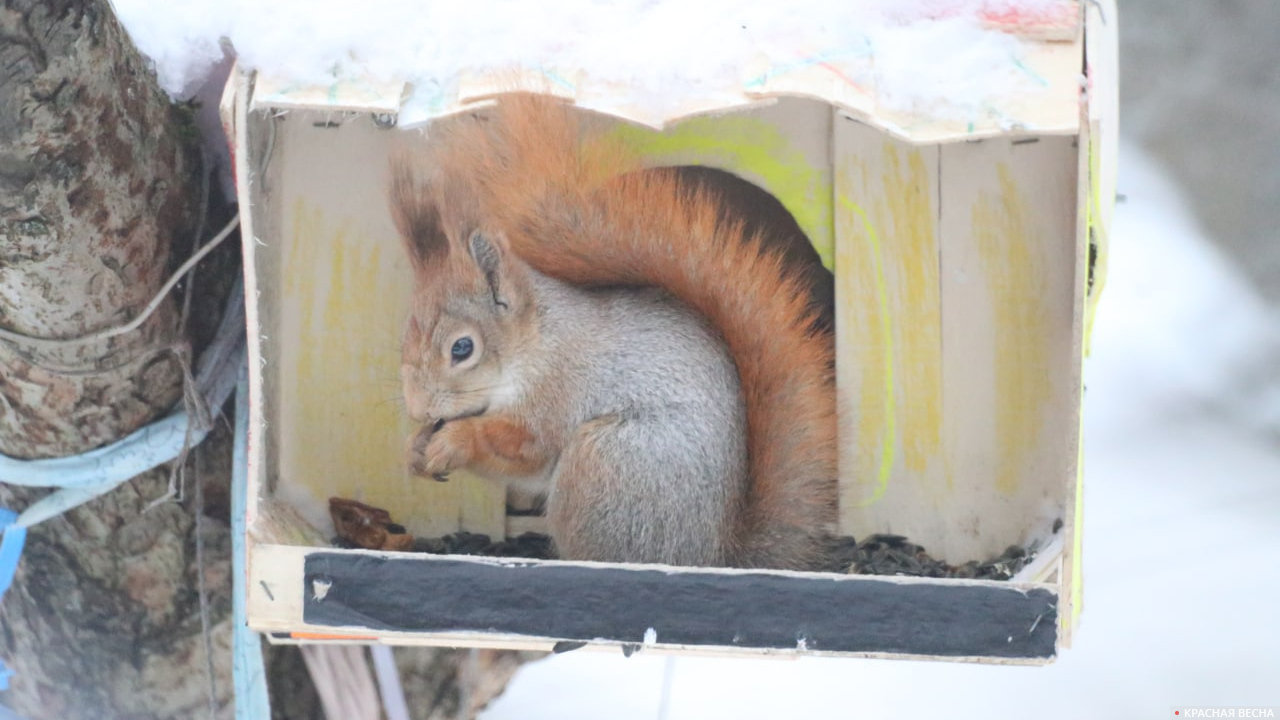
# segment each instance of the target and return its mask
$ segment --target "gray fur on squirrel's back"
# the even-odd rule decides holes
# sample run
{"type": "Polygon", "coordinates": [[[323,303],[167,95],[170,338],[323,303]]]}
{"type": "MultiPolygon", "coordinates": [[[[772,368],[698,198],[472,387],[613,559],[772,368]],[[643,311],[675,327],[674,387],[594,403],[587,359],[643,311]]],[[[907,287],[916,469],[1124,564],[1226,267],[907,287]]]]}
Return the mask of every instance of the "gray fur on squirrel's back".
{"type": "Polygon", "coordinates": [[[535,273],[534,283],[546,356],[560,360],[526,368],[567,391],[570,410],[568,421],[579,428],[606,425],[602,432],[565,428],[586,435],[568,443],[551,477],[548,514],[553,523],[573,525],[572,531],[559,533],[566,554],[583,559],[711,565],[723,563],[729,550],[723,533],[745,501],[748,478],[745,409],[735,365],[717,333],[696,313],[660,291],[649,289],[580,290],[535,273]],[[564,466],[585,454],[610,466],[582,489],[558,483],[564,466]]]}

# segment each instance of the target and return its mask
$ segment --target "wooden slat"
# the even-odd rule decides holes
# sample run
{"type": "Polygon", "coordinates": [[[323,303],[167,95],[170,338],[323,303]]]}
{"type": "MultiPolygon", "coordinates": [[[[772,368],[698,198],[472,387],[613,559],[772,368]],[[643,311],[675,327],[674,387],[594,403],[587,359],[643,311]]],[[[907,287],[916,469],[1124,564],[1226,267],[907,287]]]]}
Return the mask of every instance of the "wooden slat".
{"type": "Polygon", "coordinates": [[[904,146],[861,124],[844,120],[836,126],[838,384],[842,409],[841,462],[841,531],[859,537],[875,531],[903,534],[950,562],[990,558],[1011,545],[1046,539],[1055,518],[1065,518],[1067,497],[1073,494],[1078,447],[1079,363],[1072,359],[1080,320],[1074,309],[1081,248],[1077,239],[1075,148],[1071,138],[1007,139],[925,148],[904,146]]]}
{"type": "Polygon", "coordinates": [[[911,147],[859,122],[838,115],[834,128],[834,179],[837,292],[837,382],[842,412],[840,474],[841,532],[860,538],[872,532],[902,533],[934,550],[929,530],[943,519],[948,479],[941,439],[942,407],[942,311],[939,276],[937,183],[938,147],[911,147]]]}
{"type": "Polygon", "coordinates": [[[1046,137],[1033,142],[1002,139],[943,146],[941,157],[941,276],[943,319],[943,443],[948,459],[949,483],[941,521],[921,527],[950,560],[989,557],[1035,536],[1047,536],[1053,521],[1065,512],[1063,491],[1073,480],[1078,452],[1079,358],[1076,353],[1077,207],[1077,151],[1072,138],[1046,137]]]}
{"type": "Polygon", "coordinates": [[[643,645],[658,650],[905,657],[1042,664],[1053,660],[1056,650],[1055,587],[1034,584],[621,565],[427,556],[359,551],[320,551],[284,546],[256,546],[249,600],[251,625],[259,631],[375,636],[388,643],[431,643],[446,637],[463,646],[483,641],[489,647],[520,647],[553,641],[643,645]]]}
{"type": "Polygon", "coordinates": [[[323,114],[294,112],[279,120],[274,164],[281,174],[280,182],[255,212],[276,218],[279,235],[264,237],[254,252],[273,255],[275,274],[266,280],[259,302],[267,305],[277,324],[264,330],[267,362],[276,369],[278,400],[266,426],[278,443],[275,494],[299,508],[317,528],[329,529],[327,498],[335,495],[390,509],[394,518],[416,536],[438,536],[462,529],[501,537],[505,529],[504,490],[458,472],[445,484],[408,476],[402,447],[412,428],[400,402],[400,334],[411,290],[411,279],[385,203],[385,172],[393,131],[379,129],[363,114],[333,126],[323,114]]]}
{"type": "Polygon", "coordinates": [[[261,178],[252,169],[260,167],[260,151],[255,153],[249,139],[250,115],[249,111],[251,74],[238,70],[228,78],[237,85],[234,96],[234,135],[233,151],[237,198],[240,209],[240,231],[244,253],[243,266],[246,303],[246,316],[249,413],[248,421],[246,523],[251,528],[257,517],[258,503],[266,488],[264,428],[265,424],[263,365],[261,361],[263,336],[260,305],[255,299],[260,298],[257,248],[258,214],[264,204],[260,189],[261,178]]]}
{"type": "MultiPolygon", "coordinates": [[[[1114,0],[1103,0],[1088,4],[1086,14],[1088,85],[1083,108],[1078,185],[1079,201],[1078,211],[1080,256],[1077,260],[1076,342],[1081,360],[1087,355],[1096,304],[1105,284],[1110,223],[1115,201],[1116,164],[1118,160],[1118,40],[1116,26],[1117,9],[1114,0]]],[[[1067,487],[1067,511],[1064,559],[1061,570],[1063,603],[1061,637],[1062,647],[1070,647],[1083,606],[1083,560],[1084,494],[1083,443],[1075,473],[1067,487]]]]}
{"type": "Polygon", "coordinates": [[[424,632],[478,630],[516,636],[545,636],[577,642],[602,641],[807,651],[810,647],[831,652],[889,652],[938,657],[991,657],[1047,660],[1054,655],[1057,593],[1041,588],[1029,589],[1006,583],[893,582],[870,578],[723,572],[543,562],[481,562],[460,558],[374,557],[352,553],[320,552],[306,557],[303,616],[307,623],[424,632]],[[330,583],[322,600],[309,587],[318,582],[330,583]]]}
{"type": "Polygon", "coordinates": [[[1093,224],[1091,241],[1097,245],[1093,271],[1093,282],[1085,320],[1086,354],[1097,301],[1105,287],[1111,219],[1115,203],[1119,140],[1118,47],[1115,0],[1095,0],[1088,4],[1086,56],[1087,70],[1087,85],[1085,94],[1086,126],[1091,141],[1084,146],[1090,148],[1089,212],[1093,224]]]}
{"type": "Polygon", "coordinates": [[[1083,514],[1083,401],[1084,397],[1083,368],[1087,339],[1086,320],[1088,313],[1090,238],[1095,234],[1090,226],[1090,209],[1093,201],[1091,191],[1091,147],[1093,136],[1087,117],[1087,106],[1081,106],[1083,131],[1077,141],[1075,269],[1072,308],[1073,315],[1071,345],[1073,362],[1068,380],[1074,383],[1076,403],[1065,411],[1062,420],[1072,432],[1068,440],[1069,447],[1075,447],[1075,457],[1064,477],[1059,492],[1064,499],[1061,561],[1058,578],[1062,592],[1060,643],[1069,648],[1074,624],[1080,610],[1083,514]]]}

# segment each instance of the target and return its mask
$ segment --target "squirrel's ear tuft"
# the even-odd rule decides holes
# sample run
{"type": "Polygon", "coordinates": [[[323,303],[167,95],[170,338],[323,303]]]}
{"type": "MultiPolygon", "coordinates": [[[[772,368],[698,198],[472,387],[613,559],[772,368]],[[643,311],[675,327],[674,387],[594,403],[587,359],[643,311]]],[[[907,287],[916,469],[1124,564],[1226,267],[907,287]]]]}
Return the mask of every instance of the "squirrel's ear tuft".
{"type": "Polygon", "coordinates": [[[417,176],[408,158],[399,154],[391,161],[390,176],[390,200],[393,220],[402,240],[414,270],[419,273],[438,263],[448,254],[449,243],[443,227],[441,215],[435,195],[430,187],[417,176]]]}
{"type": "Polygon", "coordinates": [[[516,276],[517,270],[509,260],[509,253],[502,236],[477,230],[469,237],[468,246],[470,255],[487,283],[495,304],[503,309],[510,309],[516,297],[519,282],[516,276]]]}

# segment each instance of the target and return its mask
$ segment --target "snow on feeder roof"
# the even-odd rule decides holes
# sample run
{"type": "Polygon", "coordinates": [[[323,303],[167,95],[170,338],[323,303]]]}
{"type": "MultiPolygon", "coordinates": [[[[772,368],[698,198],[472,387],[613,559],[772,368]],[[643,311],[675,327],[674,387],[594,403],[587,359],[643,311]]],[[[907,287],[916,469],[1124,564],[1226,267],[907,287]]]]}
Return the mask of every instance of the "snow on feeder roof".
{"type": "Polygon", "coordinates": [[[344,20],[331,10],[309,11],[268,33],[262,13],[247,12],[233,37],[243,67],[260,73],[253,107],[304,107],[396,113],[403,127],[468,108],[500,91],[515,89],[546,91],[574,100],[578,106],[657,128],[689,116],[724,111],[783,96],[820,98],[903,139],[918,142],[987,137],[1011,131],[1065,135],[1078,130],[1081,44],[1080,6],[1073,0],[943,0],[891,3],[874,0],[840,3],[805,0],[794,3],[688,3],[664,0],[655,2],[598,3],[593,13],[578,7],[539,6],[537,15],[498,3],[471,3],[468,10],[447,13],[432,5],[418,10],[393,3],[385,12],[371,11],[379,26],[398,28],[390,40],[373,32],[336,35],[331,26],[344,20]],[[268,47],[264,37],[303,36],[312,31],[321,39],[268,47]]]}

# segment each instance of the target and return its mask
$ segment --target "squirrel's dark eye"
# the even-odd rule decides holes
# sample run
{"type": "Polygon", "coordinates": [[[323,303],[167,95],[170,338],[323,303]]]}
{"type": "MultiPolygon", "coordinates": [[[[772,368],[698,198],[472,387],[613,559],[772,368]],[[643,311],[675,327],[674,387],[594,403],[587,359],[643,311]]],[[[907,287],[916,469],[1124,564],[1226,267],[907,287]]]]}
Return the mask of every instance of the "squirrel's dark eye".
{"type": "Polygon", "coordinates": [[[467,360],[472,355],[474,348],[474,344],[471,338],[467,337],[462,337],[455,341],[451,349],[451,359],[454,364],[467,360]]]}

